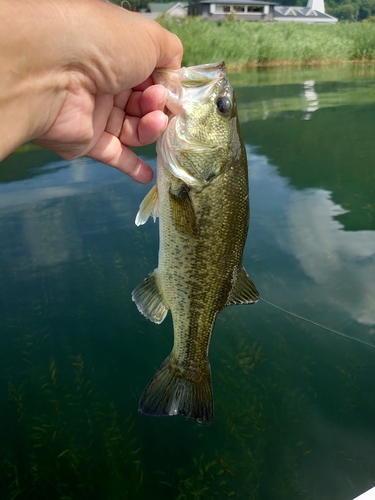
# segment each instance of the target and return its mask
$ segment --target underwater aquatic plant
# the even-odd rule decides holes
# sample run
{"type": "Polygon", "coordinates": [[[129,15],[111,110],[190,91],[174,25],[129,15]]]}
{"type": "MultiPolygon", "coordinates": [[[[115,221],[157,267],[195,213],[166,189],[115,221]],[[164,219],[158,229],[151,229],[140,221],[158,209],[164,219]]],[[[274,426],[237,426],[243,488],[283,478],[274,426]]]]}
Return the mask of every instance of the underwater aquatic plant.
{"type": "Polygon", "coordinates": [[[82,356],[78,355],[56,362],[55,358],[50,359],[49,367],[40,364],[37,371],[29,365],[32,377],[26,369],[17,383],[9,381],[9,400],[13,407],[14,425],[6,446],[2,451],[3,460],[1,464],[0,483],[3,491],[9,491],[9,499],[26,498],[70,499],[75,498],[104,498],[109,499],[132,498],[140,487],[142,476],[136,443],[133,433],[133,423],[128,419],[122,420],[113,403],[104,404],[102,395],[97,393],[90,378],[90,373],[85,367],[82,356]],[[60,381],[58,364],[65,370],[70,367],[73,375],[71,381],[60,381]]]}

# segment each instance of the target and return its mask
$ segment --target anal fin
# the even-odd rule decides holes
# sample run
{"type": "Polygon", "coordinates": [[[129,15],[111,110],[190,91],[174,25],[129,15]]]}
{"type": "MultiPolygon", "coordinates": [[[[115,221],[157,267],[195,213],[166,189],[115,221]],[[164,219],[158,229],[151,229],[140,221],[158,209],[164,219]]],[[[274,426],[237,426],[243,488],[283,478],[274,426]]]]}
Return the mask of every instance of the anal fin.
{"type": "Polygon", "coordinates": [[[157,278],[157,272],[155,269],[144,281],[133,290],[132,295],[132,299],[135,303],[139,311],[148,319],[159,325],[165,318],[169,309],[165,302],[158,285],[157,278]]]}
{"type": "Polygon", "coordinates": [[[227,305],[242,304],[249,304],[256,303],[259,299],[259,294],[254,284],[248,275],[245,269],[242,268],[238,276],[237,281],[228,298],[227,305]]]}

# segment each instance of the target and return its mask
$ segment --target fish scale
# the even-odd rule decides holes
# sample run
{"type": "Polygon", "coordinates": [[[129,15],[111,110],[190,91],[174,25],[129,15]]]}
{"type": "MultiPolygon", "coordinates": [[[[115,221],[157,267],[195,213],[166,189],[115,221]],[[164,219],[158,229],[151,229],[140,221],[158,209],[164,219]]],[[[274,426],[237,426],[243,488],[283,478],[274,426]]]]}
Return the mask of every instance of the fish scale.
{"type": "Polygon", "coordinates": [[[158,70],[153,78],[165,86],[168,92],[167,107],[176,113],[171,113],[168,126],[157,142],[157,182],[140,206],[136,221],[137,225],[146,222],[149,216],[159,217],[160,246],[158,267],[133,292],[132,297],[141,313],[154,322],[161,323],[170,309],[173,318],[174,345],[171,353],[150,381],[141,398],[139,408],[142,413],[156,416],[181,414],[207,424],[213,420],[213,402],[210,366],[208,356],[211,335],[217,315],[226,305],[255,303],[260,296],[243,267],[242,257],[247,235],[249,220],[248,173],[246,153],[242,140],[233,90],[226,76],[224,63],[180,69],[176,71],[158,70]]]}

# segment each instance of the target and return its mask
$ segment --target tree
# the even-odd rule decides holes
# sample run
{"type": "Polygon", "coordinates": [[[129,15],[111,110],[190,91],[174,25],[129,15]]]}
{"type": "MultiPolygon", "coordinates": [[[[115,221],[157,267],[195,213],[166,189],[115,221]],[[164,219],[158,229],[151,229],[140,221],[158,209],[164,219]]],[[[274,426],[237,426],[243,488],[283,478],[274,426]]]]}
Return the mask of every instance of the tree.
{"type": "Polygon", "coordinates": [[[357,20],[359,8],[359,6],[356,2],[346,3],[340,3],[336,2],[334,6],[327,6],[326,10],[328,14],[332,15],[336,17],[340,20],[348,20],[353,21],[357,20]]]}
{"type": "Polygon", "coordinates": [[[361,0],[359,10],[359,17],[358,15],[359,20],[362,20],[375,15],[375,0],[361,0]]]}

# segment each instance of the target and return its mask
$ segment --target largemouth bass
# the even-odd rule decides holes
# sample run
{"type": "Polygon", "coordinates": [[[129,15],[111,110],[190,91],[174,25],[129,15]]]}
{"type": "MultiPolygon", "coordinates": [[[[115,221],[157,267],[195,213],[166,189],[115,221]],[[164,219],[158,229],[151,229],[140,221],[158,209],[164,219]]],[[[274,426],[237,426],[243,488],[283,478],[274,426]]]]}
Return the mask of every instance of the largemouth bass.
{"type": "Polygon", "coordinates": [[[185,68],[178,70],[155,70],[154,80],[168,89],[167,107],[170,111],[168,127],[157,141],[157,182],[142,202],[136,218],[136,225],[144,224],[150,216],[159,217],[160,245],[158,267],[132,292],[132,297],[141,313],[155,323],[161,323],[170,309],[173,318],[174,344],[171,354],[162,364],[145,389],[139,403],[139,409],[142,413],[156,416],[181,414],[207,424],[213,420],[213,402],[210,365],[208,355],[210,340],[216,317],[225,306],[233,304],[253,304],[259,299],[258,292],[243,267],[243,250],[248,230],[249,218],[248,169],[245,147],[242,140],[233,90],[226,75],[224,62],[185,68]]]}

